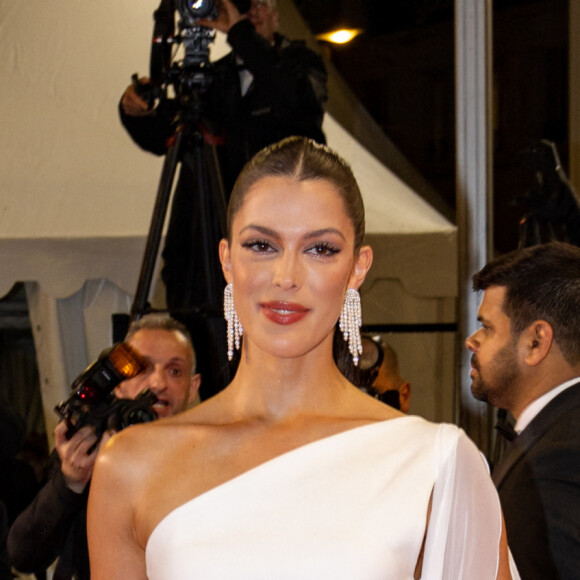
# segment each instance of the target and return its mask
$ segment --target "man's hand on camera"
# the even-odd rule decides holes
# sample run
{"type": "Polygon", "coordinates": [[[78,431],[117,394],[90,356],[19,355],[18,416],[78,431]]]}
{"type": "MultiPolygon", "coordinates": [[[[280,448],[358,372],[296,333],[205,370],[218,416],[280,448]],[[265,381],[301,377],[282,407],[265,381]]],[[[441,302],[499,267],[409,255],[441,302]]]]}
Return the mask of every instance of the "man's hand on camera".
{"type": "Polygon", "coordinates": [[[91,478],[95,461],[100,448],[110,438],[110,434],[105,434],[97,444],[97,438],[92,427],[86,426],[80,429],[69,439],[65,438],[68,427],[65,421],[61,421],[56,427],[54,432],[56,449],[61,461],[61,470],[67,487],[76,493],[81,494],[91,478]]]}
{"type": "MultiPolygon", "coordinates": [[[[139,96],[138,89],[135,82],[133,82],[126,88],[121,101],[121,106],[124,113],[130,116],[145,116],[150,114],[154,111],[149,106],[148,102],[139,96]]],[[[141,85],[145,85],[150,83],[150,79],[146,77],[141,77],[138,82],[141,85]]]]}
{"type": "Polygon", "coordinates": [[[212,29],[218,30],[227,34],[232,26],[236,24],[241,20],[247,18],[247,15],[241,15],[235,5],[229,0],[218,0],[217,3],[218,14],[216,20],[204,19],[199,19],[196,24],[212,29]]]}

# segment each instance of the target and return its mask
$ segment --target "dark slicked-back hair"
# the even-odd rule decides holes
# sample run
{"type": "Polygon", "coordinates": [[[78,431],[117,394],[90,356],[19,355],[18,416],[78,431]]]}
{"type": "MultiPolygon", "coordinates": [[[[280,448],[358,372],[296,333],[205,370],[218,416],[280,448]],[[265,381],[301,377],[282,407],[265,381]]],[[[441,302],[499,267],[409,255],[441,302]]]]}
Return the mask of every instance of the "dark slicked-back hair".
{"type": "Polygon", "coordinates": [[[247,192],[258,181],[266,177],[287,177],[297,181],[318,180],[326,180],[334,185],[342,199],[346,213],[350,217],[355,233],[355,253],[361,247],[365,232],[365,218],[363,201],[357,182],[349,165],[333,150],[310,139],[302,137],[289,137],[260,151],[248,162],[236,180],[228,206],[228,236],[231,242],[231,229],[234,218],[242,206],[247,192]]]}
{"type": "Polygon", "coordinates": [[[567,362],[572,365],[580,363],[580,247],[560,242],[551,242],[511,252],[492,261],[473,277],[473,287],[475,291],[485,290],[492,286],[506,287],[506,293],[503,310],[510,320],[512,334],[518,335],[536,320],[545,320],[552,326],[555,340],[567,362]]]}

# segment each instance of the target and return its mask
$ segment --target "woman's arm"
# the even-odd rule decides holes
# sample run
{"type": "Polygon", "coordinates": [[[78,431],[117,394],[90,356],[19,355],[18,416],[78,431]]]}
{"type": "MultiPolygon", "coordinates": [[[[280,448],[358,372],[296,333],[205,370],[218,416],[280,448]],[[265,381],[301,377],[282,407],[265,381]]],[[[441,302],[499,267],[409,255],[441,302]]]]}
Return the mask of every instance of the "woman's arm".
{"type": "Polygon", "coordinates": [[[422,579],[449,578],[456,580],[520,580],[516,568],[511,569],[504,523],[499,499],[483,458],[475,446],[461,430],[449,425],[442,425],[436,442],[437,472],[426,540],[422,579]]]}
{"type": "Polygon", "coordinates": [[[508,546],[504,520],[502,515],[502,531],[500,540],[498,573],[496,579],[497,580],[516,580],[520,577],[513,578],[510,571],[508,546]]]}
{"type": "Polygon", "coordinates": [[[140,480],[139,470],[131,456],[135,457],[136,453],[130,453],[130,441],[120,436],[126,433],[121,433],[113,438],[100,452],[96,462],[89,496],[87,529],[92,580],[147,580],[144,547],[139,544],[135,530],[134,507],[140,480]]]}

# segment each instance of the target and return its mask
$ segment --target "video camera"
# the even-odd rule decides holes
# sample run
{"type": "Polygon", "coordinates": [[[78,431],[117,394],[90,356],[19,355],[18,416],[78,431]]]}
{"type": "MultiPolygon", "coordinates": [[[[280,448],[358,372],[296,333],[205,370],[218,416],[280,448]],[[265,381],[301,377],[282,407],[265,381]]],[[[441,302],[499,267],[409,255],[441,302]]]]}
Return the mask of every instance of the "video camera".
{"type": "MultiPolygon", "coordinates": [[[[171,84],[175,87],[176,94],[180,95],[187,89],[197,88],[206,90],[210,82],[205,73],[209,63],[209,46],[215,37],[215,31],[199,25],[198,19],[216,19],[218,15],[218,0],[162,0],[158,8],[154,13],[154,24],[152,47],[150,62],[150,76],[152,87],[147,88],[156,92],[155,98],[159,98],[160,86],[171,84]],[[181,64],[173,63],[173,46],[183,42],[184,56],[181,64]],[[175,9],[179,12],[178,34],[175,34],[175,9]]],[[[245,14],[251,9],[251,0],[231,0],[241,14],[245,14]]]]}
{"type": "Polygon", "coordinates": [[[146,388],[136,399],[117,399],[111,391],[121,382],[134,377],[147,367],[147,361],[126,343],[118,343],[102,352],[97,360],[77,377],[70,388],[74,391],[69,398],[55,407],[55,411],[67,424],[66,438],[70,439],[84,425],[92,425],[99,440],[105,431],[110,429],[119,431],[131,425],[155,420],[157,416],[152,407],[158,398],[146,388]]]}

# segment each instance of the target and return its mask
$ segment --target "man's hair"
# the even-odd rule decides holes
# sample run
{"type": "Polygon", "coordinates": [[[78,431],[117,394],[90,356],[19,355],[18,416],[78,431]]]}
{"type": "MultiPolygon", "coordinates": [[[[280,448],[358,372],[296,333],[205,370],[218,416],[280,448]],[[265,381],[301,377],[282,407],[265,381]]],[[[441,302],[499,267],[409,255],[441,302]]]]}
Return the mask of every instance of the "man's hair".
{"type": "Polygon", "coordinates": [[[268,4],[269,8],[273,10],[277,9],[277,1],[275,0],[263,0],[264,3],[268,4]]]}
{"type": "Polygon", "coordinates": [[[511,252],[492,261],[473,277],[473,287],[475,291],[485,290],[493,285],[507,288],[502,311],[510,318],[511,332],[516,336],[537,320],[545,320],[552,326],[554,338],[567,362],[575,366],[580,360],[580,248],[563,242],[551,242],[511,252]]]}
{"type": "Polygon", "coordinates": [[[192,362],[191,375],[195,374],[196,370],[196,357],[190,334],[185,325],[169,316],[165,314],[152,313],[144,316],[132,322],[125,337],[125,341],[129,341],[139,330],[161,330],[171,332],[176,332],[181,335],[191,350],[192,358],[192,362]]]}

